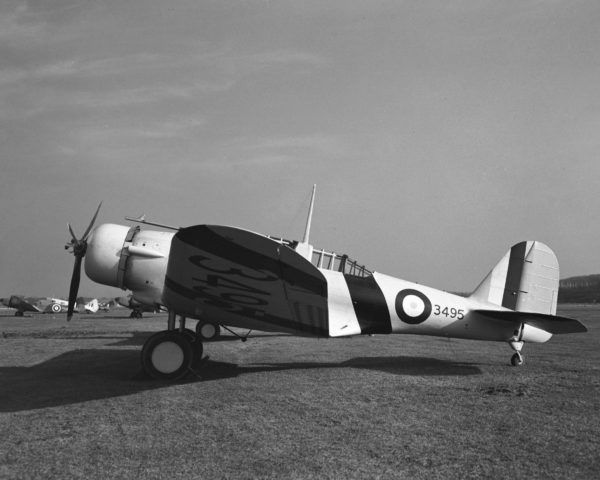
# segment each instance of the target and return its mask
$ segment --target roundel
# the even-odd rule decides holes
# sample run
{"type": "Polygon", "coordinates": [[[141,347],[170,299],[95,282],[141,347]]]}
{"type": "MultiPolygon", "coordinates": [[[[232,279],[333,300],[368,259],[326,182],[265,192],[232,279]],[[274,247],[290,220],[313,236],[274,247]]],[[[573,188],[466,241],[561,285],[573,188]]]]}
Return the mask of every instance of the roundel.
{"type": "Polygon", "coordinates": [[[60,312],[62,309],[60,305],[55,303],[51,306],[52,311],[56,313],[60,312]]]}
{"type": "Polygon", "coordinates": [[[395,305],[396,313],[403,322],[410,324],[419,324],[425,321],[430,316],[432,309],[432,305],[429,299],[423,293],[413,289],[406,289],[399,292],[396,298],[395,305]]]}

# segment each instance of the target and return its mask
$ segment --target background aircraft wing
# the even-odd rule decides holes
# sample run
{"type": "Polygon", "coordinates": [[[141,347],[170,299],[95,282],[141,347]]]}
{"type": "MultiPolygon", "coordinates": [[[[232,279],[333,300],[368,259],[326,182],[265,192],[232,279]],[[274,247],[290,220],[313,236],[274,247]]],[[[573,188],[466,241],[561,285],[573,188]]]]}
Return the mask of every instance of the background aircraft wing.
{"type": "Polygon", "coordinates": [[[22,297],[18,295],[12,295],[7,303],[7,307],[16,309],[22,312],[39,312],[43,311],[34,303],[40,299],[22,297]]]}

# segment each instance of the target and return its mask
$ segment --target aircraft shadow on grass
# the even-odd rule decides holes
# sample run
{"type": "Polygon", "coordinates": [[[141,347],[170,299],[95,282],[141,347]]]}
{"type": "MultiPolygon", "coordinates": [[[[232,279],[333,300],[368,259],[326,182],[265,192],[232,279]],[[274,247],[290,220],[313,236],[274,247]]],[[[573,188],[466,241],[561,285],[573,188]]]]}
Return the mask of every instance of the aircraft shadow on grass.
{"type": "MultiPolygon", "coordinates": [[[[124,396],[155,389],[166,388],[176,384],[147,378],[140,374],[139,351],[124,349],[81,349],[63,354],[31,367],[0,367],[0,380],[3,393],[0,397],[0,412],[15,412],[67,405],[94,400],[124,396]]],[[[341,362],[286,362],[254,364],[243,366],[231,363],[207,360],[178,384],[212,381],[260,372],[340,368],[354,368],[381,371],[397,375],[415,375],[426,376],[451,375],[460,376],[481,374],[480,368],[473,365],[429,358],[399,356],[395,357],[359,357],[341,362]]]]}

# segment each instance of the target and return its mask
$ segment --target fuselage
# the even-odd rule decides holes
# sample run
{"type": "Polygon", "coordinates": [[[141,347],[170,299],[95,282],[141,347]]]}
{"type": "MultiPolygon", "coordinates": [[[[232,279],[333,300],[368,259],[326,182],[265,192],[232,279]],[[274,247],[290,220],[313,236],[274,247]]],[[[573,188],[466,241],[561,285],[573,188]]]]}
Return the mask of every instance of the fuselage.
{"type": "Polygon", "coordinates": [[[86,274],[94,281],[132,291],[134,300],[147,305],[163,305],[180,315],[235,327],[325,337],[336,337],[366,334],[402,333],[508,342],[518,334],[523,341],[545,342],[552,336],[547,332],[526,324],[519,332],[519,325],[485,318],[474,311],[481,309],[498,309],[502,307],[417,284],[380,273],[352,274],[331,263],[331,268],[320,267],[303,258],[289,247],[262,235],[231,227],[190,227],[175,237],[175,233],[108,224],[98,226],[90,237],[85,263],[86,274]]]}
{"type": "MultiPolygon", "coordinates": [[[[329,306],[330,336],[344,336],[349,334],[380,333],[414,334],[496,341],[508,341],[520,332],[515,330],[515,326],[504,322],[491,320],[478,314],[475,310],[498,309],[495,305],[432,288],[376,272],[365,281],[349,278],[337,272],[322,271],[326,278],[330,293],[329,306]]],[[[536,342],[545,342],[552,336],[548,332],[526,325],[522,335],[523,341],[536,342]]]]}

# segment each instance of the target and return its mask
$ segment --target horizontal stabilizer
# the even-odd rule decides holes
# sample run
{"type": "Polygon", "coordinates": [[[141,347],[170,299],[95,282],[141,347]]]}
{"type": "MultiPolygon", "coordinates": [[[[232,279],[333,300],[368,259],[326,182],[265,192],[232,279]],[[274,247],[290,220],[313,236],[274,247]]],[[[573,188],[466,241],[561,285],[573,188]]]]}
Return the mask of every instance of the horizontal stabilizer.
{"type": "Polygon", "coordinates": [[[498,320],[523,323],[546,331],[553,334],[561,334],[587,332],[587,328],[578,320],[570,318],[539,313],[529,312],[494,310],[474,310],[475,313],[498,320]]]}

